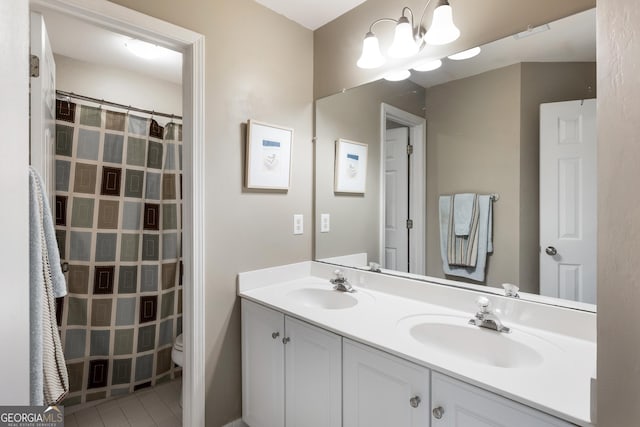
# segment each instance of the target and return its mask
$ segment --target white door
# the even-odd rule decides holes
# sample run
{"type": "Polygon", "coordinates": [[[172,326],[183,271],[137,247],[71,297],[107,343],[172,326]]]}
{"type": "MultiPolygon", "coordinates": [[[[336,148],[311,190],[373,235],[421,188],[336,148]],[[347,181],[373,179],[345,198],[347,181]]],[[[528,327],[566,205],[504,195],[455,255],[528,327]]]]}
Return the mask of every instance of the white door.
{"type": "Polygon", "coordinates": [[[429,426],[430,407],[429,390],[429,370],[391,355],[343,338],[343,427],[420,427],[429,426]]]}
{"type": "Polygon", "coordinates": [[[340,427],[342,423],[342,354],[341,337],[337,335],[286,316],[285,327],[287,342],[285,346],[285,406],[286,410],[285,425],[289,427],[340,427]]]}
{"type": "Polygon", "coordinates": [[[468,384],[453,379],[433,371],[432,378],[432,411],[431,415],[432,419],[431,427],[554,427],[568,427],[574,425],[523,405],[468,384]]]}
{"type": "Polygon", "coordinates": [[[540,294],[590,303],[596,303],[596,223],[597,195],[596,99],[542,104],[540,110],[540,294]]]}
{"type": "Polygon", "coordinates": [[[55,111],[56,105],[55,82],[55,63],[43,16],[39,13],[31,12],[30,25],[30,33],[31,55],[37,57],[39,71],[37,76],[31,75],[31,109],[30,113],[31,139],[30,156],[32,165],[42,177],[44,186],[50,201],[52,208],[55,195],[55,166],[54,162],[55,148],[55,111]]]}
{"type": "Polygon", "coordinates": [[[280,313],[243,299],[241,303],[242,315],[242,396],[243,420],[252,427],[284,427],[284,346],[282,340],[284,336],[284,316],[280,313]]]}
{"type": "Polygon", "coordinates": [[[408,157],[407,148],[409,141],[408,127],[387,129],[386,134],[384,151],[385,155],[385,210],[384,221],[385,225],[384,268],[405,272],[409,272],[409,233],[407,227],[407,221],[409,217],[409,198],[408,157]]]}

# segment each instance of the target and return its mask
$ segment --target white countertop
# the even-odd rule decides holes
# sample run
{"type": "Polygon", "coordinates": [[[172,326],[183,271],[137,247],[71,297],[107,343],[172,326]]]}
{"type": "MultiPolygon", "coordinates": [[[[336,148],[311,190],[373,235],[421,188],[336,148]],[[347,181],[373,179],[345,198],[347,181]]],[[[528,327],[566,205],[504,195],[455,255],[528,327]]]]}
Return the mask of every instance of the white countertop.
{"type": "MultiPolygon", "coordinates": [[[[505,325],[512,329],[509,339],[520,341],[536,349],[543,357],[543,363],[534,366],[507,368],[492,366],[431,348],[413,339],[408,332],[410,326],[426,316],[453,316],[460,319],[471,318],[477,309],[475,301],[481,293],[344,268],[345,275],[358,291],[350,295],[359,301],[351,308],[334,310],[308,306],[287,294],[301,288],[332,289],[329,280],[334,267],[313,261],[240,274],[238,294],[242,297],[257,302],[341,335],[374,347],[524,404],[581,426],[590,426],[590,381],[596,370],[595,314],[489,295],[496,312],[505,325]]],[[[491,331],[479,331],[483,333],[498,333],[491,331]]]]}

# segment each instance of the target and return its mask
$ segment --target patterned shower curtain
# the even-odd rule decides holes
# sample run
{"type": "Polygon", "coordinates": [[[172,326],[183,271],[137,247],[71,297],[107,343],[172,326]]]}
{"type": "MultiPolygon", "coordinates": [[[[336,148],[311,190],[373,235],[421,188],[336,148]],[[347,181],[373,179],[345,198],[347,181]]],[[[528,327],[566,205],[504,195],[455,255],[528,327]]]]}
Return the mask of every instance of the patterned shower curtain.
{"type": "Polygon", "coordinates": [[[67,282],[69,294],[58,302],[58,319],[70,383],[70,392],[63,404],[71,405],[129,393],[173,378],[182,373],[171,361],[171,352],[176,336],[182,332],[182,125],[171,122],[163,128],[154,120],[120,112],[58,100],[57,104],[56,137],[56,195],[55,199],[56,231],[62,261],[68,263],[67,282]]]}

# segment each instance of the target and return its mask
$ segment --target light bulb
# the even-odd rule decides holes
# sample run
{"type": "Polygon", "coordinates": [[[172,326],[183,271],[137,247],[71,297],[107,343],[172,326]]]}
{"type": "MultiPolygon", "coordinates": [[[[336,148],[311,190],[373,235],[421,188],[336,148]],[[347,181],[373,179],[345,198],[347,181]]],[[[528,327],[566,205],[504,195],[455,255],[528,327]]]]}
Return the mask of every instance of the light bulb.
{"type": "Polygon", "coordinates": [[[394,58],[405,58],[414,55],[419,51],[419,47],[415,40],[412,27],[409,21],[406,17],[402,16],[398,21],[395,30],[393,42],[388,51],[389,55],[394,58]]]}
{"type": "Polygon", "coordinates": [[[447,0],[441,0],[439,6],[434,10],[432,23],[429,29],[424,36],[424,41],[429,44],[434,45],[443,45],[451,42],[455,40],[460,36],[460,32],[453,22],[452,13],[452,9],[447,0]]]}
{"type": "Polygon", "coordinates": [[[378,38],[371,32],[368,32],[365,37],[361,56],[357,62],[357,67],[365,69],[371,69],[376,68],[384,64],[386,60],[380,51],[378,38]]]}
{"type": "Polygon", "coordinates": [[[410,77],[411,74],[409,70],[394,70],[396,71],[391,71],[387,73],[383,76],[384,79],[390,81],[401,81],[406,79],[410,77]]]}
{"type": "Polygon", "coordinates": [[[432,60],[424,61],[420,62],[413,66],[412,65],[412,69],[413,69],[420,72],[425,72],[434,70],[440,68],[442,65],[442,61],[438,59],[439,60],[432,60]]]}
{"type": "Polygon", "coordinates": [[[462,60],[471,58],[476,56],[481,52],[481,48],[479,47],[475,47],[470,49],[448,56],[449,59],[454,60],[462,60]]]}

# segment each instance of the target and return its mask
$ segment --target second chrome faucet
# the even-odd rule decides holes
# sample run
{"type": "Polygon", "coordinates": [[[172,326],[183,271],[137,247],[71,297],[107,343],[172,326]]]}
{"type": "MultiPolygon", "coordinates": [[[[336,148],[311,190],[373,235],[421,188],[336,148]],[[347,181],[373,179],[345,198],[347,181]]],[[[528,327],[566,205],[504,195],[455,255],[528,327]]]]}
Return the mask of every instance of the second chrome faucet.
{"type": "Polygon", "coordinates": [[[510,328],[503,325],[499,318],[489,309],[490,301],[487,297],[479,297],[477,302],[479,310],[472,319],[469,320],[469,324],[497,331],[506,333],[510,332],[510,328]]]}
{"type": "Polygon", "coordinates": [[[356,291],[353,287],[344,276],[344,273],[339,269],[334,271],[335,277],[329,280],[334,285],[334,289],[341,292],[346,292],[351,293],[356,291]]]}

